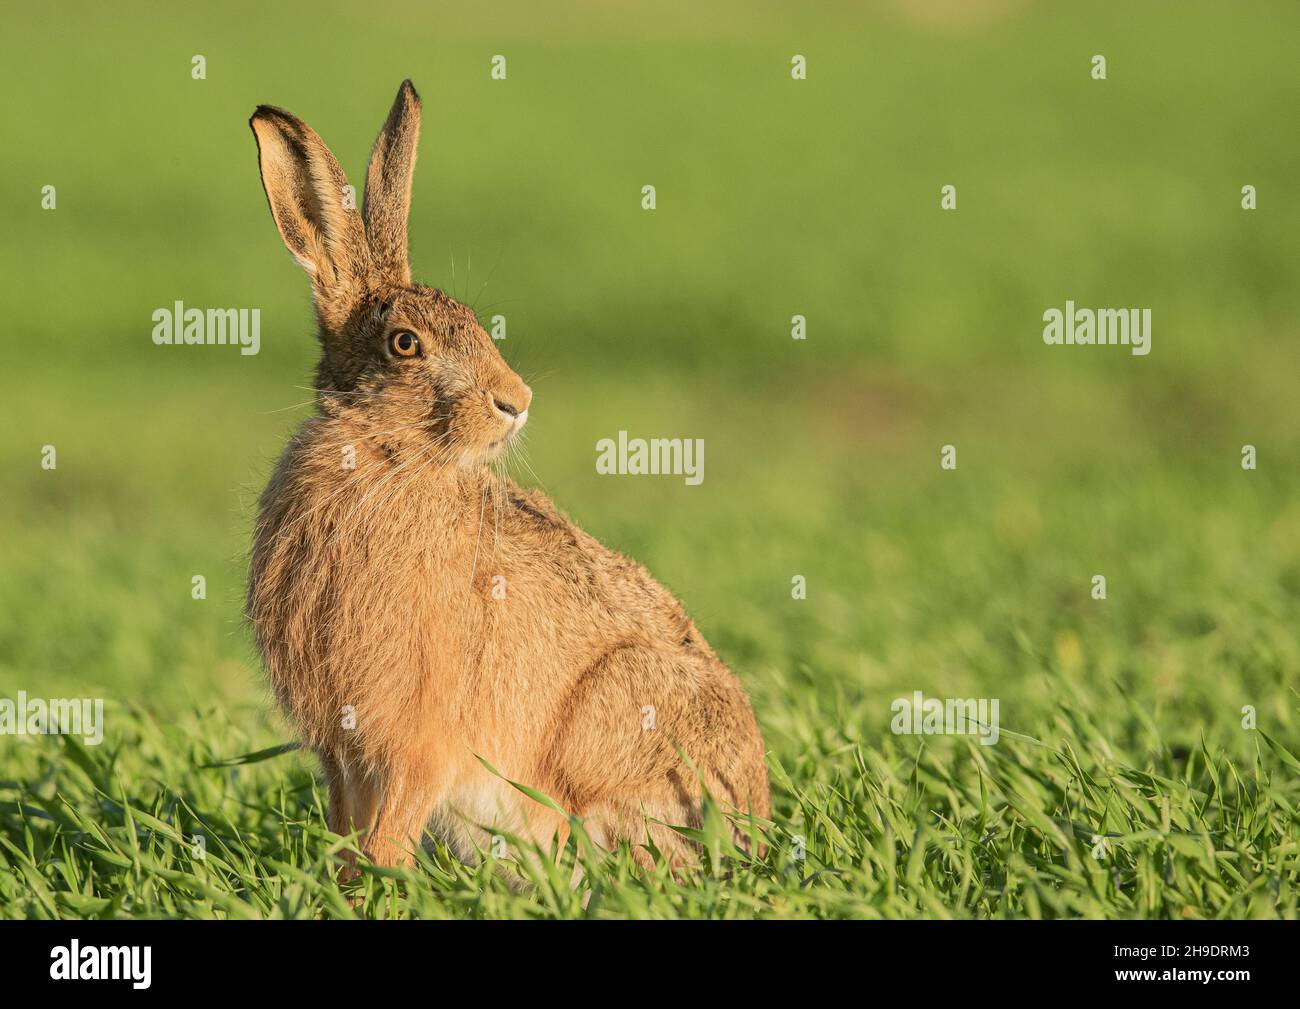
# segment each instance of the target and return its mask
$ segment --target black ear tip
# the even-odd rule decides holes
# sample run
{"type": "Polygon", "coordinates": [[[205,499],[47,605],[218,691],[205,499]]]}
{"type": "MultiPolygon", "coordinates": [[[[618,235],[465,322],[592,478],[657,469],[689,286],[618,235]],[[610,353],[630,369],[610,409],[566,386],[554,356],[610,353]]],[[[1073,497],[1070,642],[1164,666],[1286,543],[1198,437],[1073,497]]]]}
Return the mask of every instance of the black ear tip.
{"type": "Polygon", "coordinates": [[[403,81],[399,89],[399,93],[406,95],[418,105],[420,101],[419,95],[414,87],[412,81],[408,78],[403,81]]]}
{"type": "Polygon", "coordinates": [[[293,116],[284,109],[269,104],[260,104],[256,109],[249,121],[251,126],[257,120],[268,120],[286,124],[292,124],[296,121],[293,116]]]}

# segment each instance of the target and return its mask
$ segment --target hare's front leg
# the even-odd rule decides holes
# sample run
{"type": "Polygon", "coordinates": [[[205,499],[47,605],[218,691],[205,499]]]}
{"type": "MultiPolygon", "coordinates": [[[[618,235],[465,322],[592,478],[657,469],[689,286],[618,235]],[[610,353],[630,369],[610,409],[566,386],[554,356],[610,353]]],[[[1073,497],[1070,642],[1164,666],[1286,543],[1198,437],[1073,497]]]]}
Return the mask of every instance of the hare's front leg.
{"type": "MultiPolygon", "coordinates": [[[[327,821],[330,832],[343,836],[359,831],[362,844],[377,814],[377,791],[368,779],[328,752],[320,754],[329,786],[327,821]]],[[[339,883],[346,882],[358,875],[355,868],[356,855],[352,850],[344,850],[341,855],[343,863],[338,875],[339,883]]]]}
{"type": "Polygon", "coordinates": [[[384,776],[377,794],[376,815],[364,844],[366,855],[374,864],[390,866],[406,866],[412,864],[415,849],[421,844],[425,827],[446,791],[444,777],[427,765],[415,764],[394,769],[384,776]]]}

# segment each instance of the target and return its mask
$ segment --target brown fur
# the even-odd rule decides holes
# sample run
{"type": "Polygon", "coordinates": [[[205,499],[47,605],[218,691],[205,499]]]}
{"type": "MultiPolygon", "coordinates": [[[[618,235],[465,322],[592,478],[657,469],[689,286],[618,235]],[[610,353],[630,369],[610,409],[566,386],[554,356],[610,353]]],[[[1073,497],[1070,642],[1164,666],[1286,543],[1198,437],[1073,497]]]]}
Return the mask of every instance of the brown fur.
{"type": "Polygon", "coordinates": [[[315,131],[283,110],[261,106],[252,118],[265,191],[284,242],[311,276],[323,351],[317,377],[319,413],[296,431],[262,497],[250,575],[248,612],[276,697],[323,764],[329,781],[331,830],[361,830],[368,857],[385,864],[403,864],[428,826],[468,860],[485,838],[474,826],[518,833],[544,844],[566,831],[565,820],[483,768],[479,755],[506,777],[551,795],[603,845],[651,840],[675,862],[691,858],[690,845],[646,819],[699,826],[702,783],[724,807],[767,817],[769,798],[762,739],[744,691],[675,600],[640,565],[606,548],[571,523],[547,498],[499,476],[488,466],[525,421],[532,391],[507,366],[471,311],[435,289],[410,285],[406,225],[421,106],[410,81],[404,82],[372,153],[362,216],[342,204],[344,176],[315,131]],[[389,350],[389,336],[400,329],[417,334],[423,354],[406,359],[389,350]],[[646,707],[654,707],[655,728],[642,728],[646,707]]]}

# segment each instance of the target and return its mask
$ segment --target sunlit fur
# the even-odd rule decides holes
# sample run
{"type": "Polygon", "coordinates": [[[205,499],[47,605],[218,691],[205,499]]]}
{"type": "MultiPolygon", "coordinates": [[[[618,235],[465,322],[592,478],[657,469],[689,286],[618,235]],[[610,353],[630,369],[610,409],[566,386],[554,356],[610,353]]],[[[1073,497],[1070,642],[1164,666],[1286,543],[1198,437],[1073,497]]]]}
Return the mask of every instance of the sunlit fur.
{"type": "Polygon", "coordinates": [[[402,86],[371,157],[363,216],[335,202],[344,177],[332,155],[312,129],[282,110],[261,106],[252,120],[268,202],[285,243],[311,276],[322,354],[317,376],[318,410],[292,437],[262,497],[253,550],[247,610],[276,696],[329,777],[330,829],[359,832],[367,857],[382,864],[405,864],[428,826],[468,860],[491,832],[515,833],[544,845],[566,836],[566,820],[505,782],[508,778],[551,796],[604,846],[652,841],[672,863],[688,862],[694,850],[680,835],[650,821],[699,827],[702,786],[730,813],[767,817],[769,801],[763,742],[745,693],[676,601],[641,566],[590,538],[539,492],[521,489],[489,466],[521,428],[532,396],[469,309],[438,291],[410,284],[405,232],[421,106],[408,81],[402,86]],[[389,336],[400,329],[418,335],[422,354],[404,359],[389,352],[389,336]]]}

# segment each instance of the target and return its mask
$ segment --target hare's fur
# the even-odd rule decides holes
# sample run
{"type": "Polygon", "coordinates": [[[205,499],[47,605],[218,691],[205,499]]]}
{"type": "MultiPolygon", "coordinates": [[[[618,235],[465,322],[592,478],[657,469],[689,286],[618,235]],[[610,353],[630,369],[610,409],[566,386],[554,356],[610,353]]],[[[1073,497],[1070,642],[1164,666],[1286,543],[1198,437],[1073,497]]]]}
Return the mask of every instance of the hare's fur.
{"type": "Polygon", "coordinates": [[[725,809],[765,819],[769,801],[763,741],[744,691],[674,598],[638,564],[604,547],[570,522],[546,497],[497,476],[488,464],[525,422],[532,391],[507,366],[471,311],[437,291],[410,283],[406,229],[420,108],[414,89],[405,81],[374,148],[361,215],[340,199],[347,183],[333,156],[309,126],[282,110],[262,106],[252,120],[268,202],[285,243],[311,277],[323,352],[317,379],[319,410],[293,437],[261,499],[250,574],[248,613],[277,698],[326,769],[332,831],[360,831],[367,855],[379,864],[405,864],[427,827],[467,858],[487,842],[483,830],[516,833],[546,846],[567,831],[566,819],[512,787],[506,778],[550,795],[603,845],[652,842],[672,862],[690,860],[691,846],[659,823],[699,826],[703,787],[725,809]],[[419,356],[398,357],[392,341],[398,332],[418,336],[419,356]]]}

